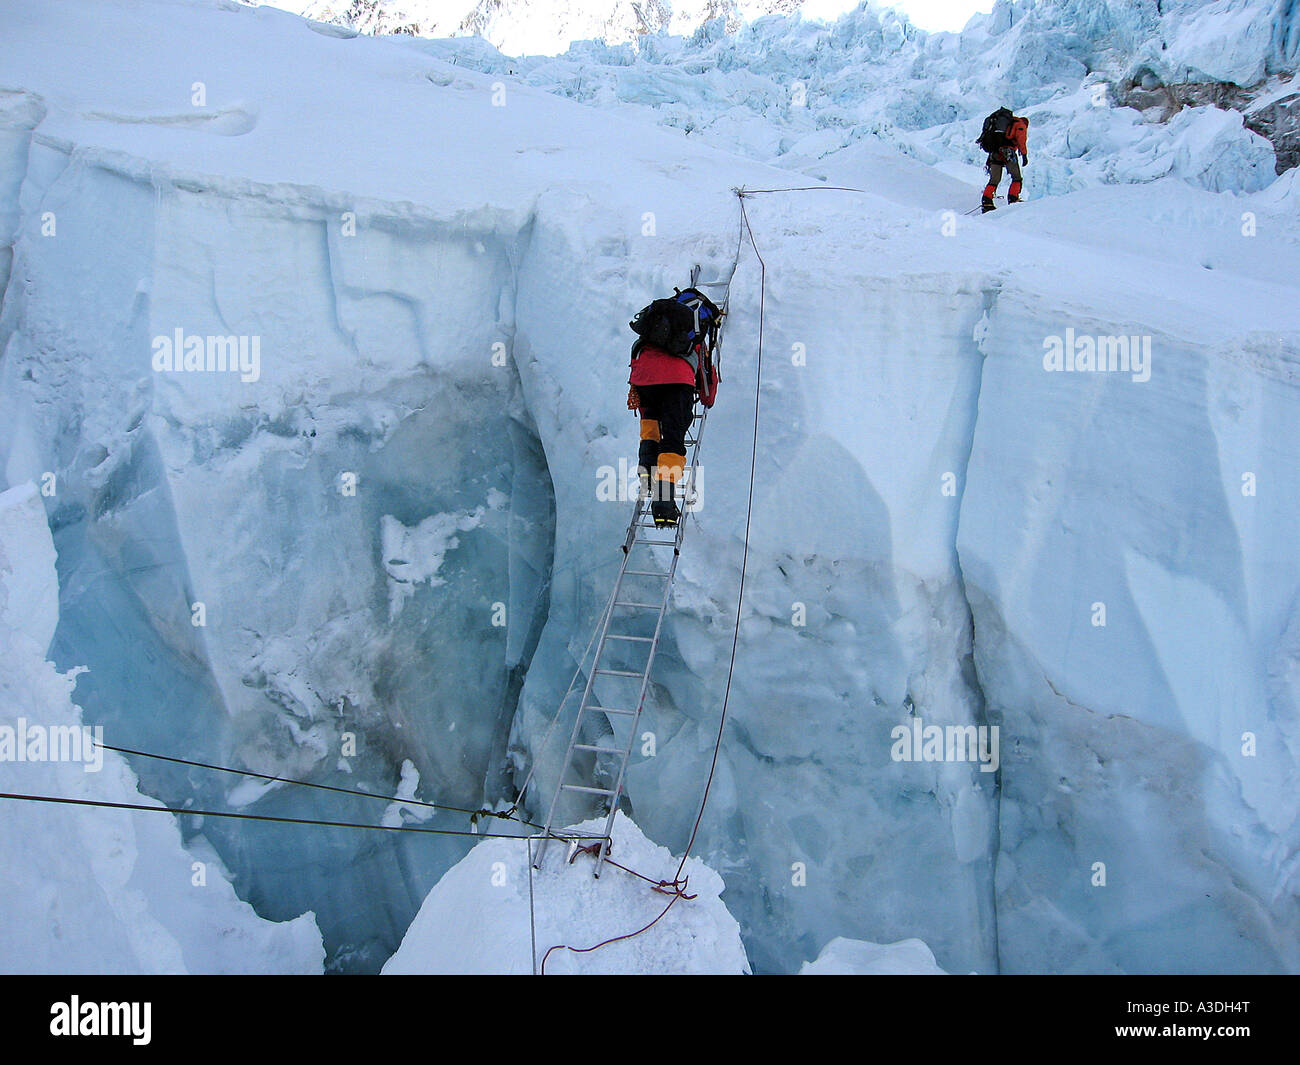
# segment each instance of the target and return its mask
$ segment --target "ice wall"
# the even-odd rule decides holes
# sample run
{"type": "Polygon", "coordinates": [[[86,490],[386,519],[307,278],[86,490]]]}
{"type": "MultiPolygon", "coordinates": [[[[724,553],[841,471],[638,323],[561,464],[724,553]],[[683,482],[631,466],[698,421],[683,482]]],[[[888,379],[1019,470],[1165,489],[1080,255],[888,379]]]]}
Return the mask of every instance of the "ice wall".
{"type": "MultiPolygon", "coordinates": [[[[526,216],[440,214],[315,188],[257,186],[221,174],[199,177],[211,146],[249,131],[128,112],[92,120],[132,140],[132,151],[98,150],[16,128],[9,181],[25,286],[5,293],[4,408],[12,430],[2,461],[8,481],[56,473],[49,515],[59,549],[63,615],[51,653],[61,666],[85,665],[77,699],[123,745],[393,793],[401,760],[410,757],[444,802],[475,808],[504,787],[486,776],[500,762],[517,690],[546,610],[552,516],[544,460],[510,364],[493,365],[494,344],[507,351],[513,328],[508,279],[526,216]],[[256,373],[157,373],[155,340],[176,334],[257,338],[256,373]],[[410,576],[391,534],[446,515],[459,524],[442,567],[410,576]],[[186,177],[156,172],[171,144],[194,153],[186,177]]],[[[247,896],[276,917],[317,909],[332,949],[373,968],[390,952],[426,890],[465,845],[321,831],[311,843],[277,825],[252,832],[218,823],[205,826],[247,896]],[[323,891],[321,857],[327,854],[334,888],[323,891]]],[[[168,800],[230,801],[231,780],[143,763],[138,769],[153,792],[168,800]]],[[[318,796],[274,788],[256,809],[295,816],[320,815],[318,796]]],[[[373,820],[370,804],[344,800],[331,809],[337,820],[373,820]]],[[[214,121],[255,111],[236,103],[213,109],[214,121]]],[[[177,5],[151,6],[135,14],[147,23],[177,5]]],[[[228,18],[232,10],[181,9],[188,16],[228,18]]],[[[28,92],[19,117],[41,112],[38,95],[28,92]]],[[[325,40],[294,22],[307,41],[325,40]]]]}
{"type": "MultiPolygon", "coordinates": [[[[263,920],[237,897],[220,862],[206,850],[187,851],[171,815],[5,801],[0,816],[0,890],[5,916],[0,925],[0,969],[10,973],[188,973],[320,972],[324,958],[320,934],[310,912],[282,925],[263,920]]],[[[0,762],[0,791],[109,802],[154,805],[119,754],[61,740],[33,747],[31,737],[83,733],[83,714],[71,700],[76,673],[61,673],[43,657],[59,619],[54,547],[37,487],[29,482],[0,493],[0,725],[11,737],[28,736],[23,753],[76,753],[76,760],[17,761],[11,749],[0,762]]]]}
{"type": "MultiPolygon", "coordinates": [[[[626,503],[594,504],[602,470],[635,453],[636,421],[608,402],[628,343],[619,314],[700,262],[710,278],[734,268],[738,237],[730,185],[782,177],[643,126],[625,130],[627,165],[608,176],[609,127],[599,115],[521,89],[486,133],[493,83],[430,62],[417,47],[337,40],[270,14],[169,7],[172,14],[223,19],[251,71],[260,49],[296,48],[331,64],[342,47],[437,101],[444,140],[421,143],[419,164],[353,172],[430,103],[396,90],[398,116],[377,116],[345,86],[323,114],[362,137],[345,166],[254,93],[208,109],[257,119],[234,136],[152,119],[132,101],[97,101],[94,120],[63,110],[31,140],[22,176],[16,254],[30,283],[5,295],[5,406],[15,431],[5,445],[7,477],[60,474],[50,516],[60,545],[64,615],[54,650],[63,660],[88,665],[78,697],[126,745],[391,791],[405,757],[419,768],[428,798],[472,806],[506,794],[505,734],[514,723],[518,782],[606,592],[626,503]],[[260,337],[261,369],[256,381],[154,372],[152,343],[176,330],[260,337]],[[428,548],[429,530],[446,526],[441,567],[391,551],[428,548]],[[42,242],[38,224],[47,209],[58,216],[58,237],[42,242]],[[517,723],[509,715],[524,665],[529,675],[517,723]],[[279,166],[313,184],[265,183],[279,166]],[[505,631],[490,624],[495,603],[507,604],[505,631]],[[357,236],[342,235],[345,212],[357,212],[357,236]],[[357,496],[343,494],[342,474],[357,473],[357,496]],[[358,755],[343,757],[346,732],[357,734],[358,755]],[[549,535],[552,491],[557,525],[553,563],[549,535]],[[547,621],[530,659],[533,618],[547,621]]],[[[393,943],[434,877],[463,853],[463,845],[381,843],[323,831],[308,844],[297,829],[205,827],[250,899],[273,916],[315,907],[337,965],[368,967],[393,943]]],[[[797,801],[759,853],[762,878],[742,853],[738,905],[773,968],[808,921],[808,956],[842,927],[876,939],[917,930],[903,871],[885,929],[837,870],[804,894],[789,892],[790,862],[828,859],[830,817],[769,755],[794,735],[758,703],[744,712],[755,753],[720,785],[722,825],[744,822],[738,795],[771,780],[797,801]]],[[[634,769],[633,802],[666,841],[681,846],[717,711],[717,653],[730,606],[741,481],[720,475],[716,521],[684,575],[682,632],[669,635],[653,720],[665,748],[655,766],[634,769]]],[[[973,917],[991,893],[985,873],[964,879],[959,906],[942,905],[939,886],[922,891],[962,964],[989,964],[988,934],[973,917]]],[[[815,560],[804,594],[826,589],[846,572],[889,589],[888,550],[870,544],[871,559],[815,560]]],[[[139,770],[162,797],[247,800],[198,774],[172,775],[144,765],[139,770]]],[[[103,72],[79,86],[84,8],[66,5],[67,90],[95,99],[114,78],[103,72]]],[[[737,358],[752,350],[757,289],[751,260],[734,288],[737,358]]],[[[885,625],[895,609],[858,595],[826,606],[847,637],[855,624],[885,625]]],[[[890,664],[880,700],[901,701],[911,668],[882,631],[872,660],[890,664]]],[[[926,871],[957,862],[944,808],[923,815],[940,854],[909,851],[926,871]]],[[[248,808],[293,815],[320,813],[319,800],[279,788],[248,808]]],[[[835,689],[834,728],[852,730],[861,686],[876,684],[864,672],[835,689]]],[[[718,457],[742,453],[747,426],[740,410],[713,430],[718,457]]],[[[889,783],[853,782],[861,767],[853,746],[838,757],[845,788],[888,793],[889,783]]],[[[806,491],[817,450],[808,446],[781,492],[806,491]]],[[[955,344],[983,306],[976,294],[963,322],[935,324],[955,344]]],[[[867,514],[873,538],[887,521],[878,503],[845,515],[867,514]]],[[[775,589],[765,610],[785,615],[789,596],[775,589]]],[[[555,770],[551,749],[538,772],[541,795],[555,770]]],[[[714,852],[740,843],[711,824],[714,852]]],[[[748,831],[766,832],[771,815],[761,810],[748,831]]],[[[18,73],[27,85],[44,85],[36,68],[18,73]]],[[[859,844],[841,859],[862,870],[859,844]]],[[[961,646],[961,619],[944,639],[961,646]]],[[[964,838],[961,862],[981,852],[964,838]]],[[[828,640],[838,662],[854,653],[828,640]]]]}
{"type": "MultiPolygon", "coordinates": [[[[938,210],[944,191],[914,175],[935,210],[833,193],[748,202],[767,263],[766,350],[748,593],[731,705],[731,728],[703,837],[704,854],[728,875],[728,905],[745,927],[750,958],[761,971],[811,957],[840,929],[871,924],[882,941],[919,931],[949,971],[1288,971],[1296,967],[1294,597],[1288,462],[1274,443],[1295,400],[1296,321],[1287,265],[1295,256],[1295,217],[1284,199],[1217,197],[1168,181],[1156,189],[1102,190],[1033,211],[968,222],[938,210]],[[993,776],[968,763],[894,763],[888,737],[910,721],[999,728],[1003,761],[993,776]],[[1126,373],[1056,371],[1044,364],[1049,338],[1076,335],[1133,338],[1150,359],[1126,373]]],[[[709,420],[706,469],[710,495],[684,559],[676,604],[659,664],[646,729],[658,739],[654,758],[638,758],[629,774],[637,823],[667,842],[685,840],[711,747],[724,678],[742,527],[759,312],[755,261],[745,256],[733,281],[725,401],[709,420]],[[707,455],[733,456],[719,481],[707,455]]],[[[525,687],[524,737],[537,737],[550,708],[525,687]]],[[[570,547],[560,499],[557,561],[570,547]]]]}
{"type": "MultiPolygon", "coordinates": [[[[545,608],[551,518],[539,446],[516,397],[512,371],[482,373],[510,306],[497,302],[509,254],[490,232],[426,222],[394,232],[367,216],[354,243],[331,251],[327,206],[259,203],[208,189],[165,188],[37,146],[23,194],[56,211],[61,236],[22,258],[35,299],[6,299],[8,408],[31,435],[9,454],[8,477],[58,474],[50,515],[59,548],[64,612],[53,650],[56,662],[88,666],[78,696],[123,745],[299,776],[323,772],[382,791],[394,784],[393,766],[407,756],[438,785],[442,802],[478,806],[493,748],[504,744],[515,691],[545,608]],[[256,336],[261,346],[259,379],[152,373],[153,341],[182,329],[186,334],[256,336]],[[442,515],[476,515],[437,576],[466,590],[455,599],[437,594],[433,574],[405,579],[382,530],[442,515]],[[62,407],[47,419],[35,394],[55,381],[62,407]],[[96,258],[116,264],[108,284],[77,281],[96,271],[96,258]],[[496,602],[512,613],[510,628],[488,624],[496,602]],[[446,639],[447,632],[476,634],[468,647],[446,639]],[[475,713],[463,715],[464,692],[474,692],[475,713]],[[389,613],[395,586],[405,595],[395,616],[389,613]]],[[[332,847],[358,854],[354,886],[338,897],[334,919],[346,923],[376,876],[408,883],[410,906],[422,896],[437,847],[369,846],[338,839],[332,847]]],[[[275,856],[240,885],[278,914],[318,903],[303,895],[313,857],[273,828],[237,845],[275,856]]],[[[140,770],[164,797],[223,794],[229,782],[149,767],[140,770]]],[[[317,799],[282,790],[261,804],[292,816],[318,810],[317,799]]]]}
{"type": "Polygon", "coordinates": [[[991,719],[1016,740],[1005,755],[1000,809],[997,906],[1002,964],[1013,971],[1290,971],[1296,967],[1297,720],[1294,465],[1286,456],[1299,350],[1268,307],[1272,283],[1239,287],[1236,327],[1180,304],[1174,321],[1165,319],[1156,291],[1134,291],[1140,310],[1116,297],[1071,321],[1080,332],[1114,336],[1141,319],[1151,343],[1150,377],[1026,372],[1034,354],[1026,340],[1048,330],[1041,307],[1017,292],[1002,292],[981,343],[985,357],[980,407],[957,544],[974,617],[976,661],[991,719]]]}

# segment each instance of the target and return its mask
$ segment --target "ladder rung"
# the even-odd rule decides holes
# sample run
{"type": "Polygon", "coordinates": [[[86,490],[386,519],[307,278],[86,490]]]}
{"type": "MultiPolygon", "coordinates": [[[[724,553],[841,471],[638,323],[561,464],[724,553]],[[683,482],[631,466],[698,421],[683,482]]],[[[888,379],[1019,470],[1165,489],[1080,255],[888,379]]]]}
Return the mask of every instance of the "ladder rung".
{"type": "MultiPolygon", "coordinates": [[[[647,489],[645,495],[637,494],[634,511],[621,546],[625,558],[599,633],[599,645],[559,777],[535,867],[540,868],[541,856],[550,838],[570,840],[570,860],[580,840],[609,841],[608,830],[615,815],[631,753],[631,738],[625,748],[610,747],[601,742],[578,743],[584,713],[631,716],[632,737],[642,710],[660,629],[651,637],[611,632],[614,608],[656,611],[660,625],[669,606],[675,565],[664,572],[628,568],[633,546],[672,546],[675,556],[680,556],[687,517],[698,508],[700,467],[698,453],[707,410],[693,408],[684,435],[686,455],[690,457],[678,481],[683,505],[678,523],[667,525],[653,521],[654,508],[647,489]],[[562,792],[573,792],[611,799],[605,806],[609,816],[604,833],[570,832],[553,833],[551,826],[562,792]],[[620,771],[614,790],[586,785],[564,783],[566,775],[580,769],[574,758],[579,751],[600,756],[621,756],[620,771]],[[598,675],[641,680],[639,702],[635,708],[612,707],[596,704],[593,686],[598,675]],[[646,666],[640,671],[597,668],[610,640],[649,644],[646,666]],[[616,597],[624,576],[658,578],[664,582],[661,601],[621,600],[616,597]]],[[[608,849],[600,848],[594,873],[598,877],[608,849]]],[[[656,594],[654,585],[635,591],[645,594],[656,594]]],[[[619,624],[627,624],[630,619],[620,615],[619,624]]],[[[603,738],[619,742],[617,734],[603,738]]],[[[653,559],[639,564],[655,564],[653,559]]],[[[605,728],[615,723],[603,722],[605,728]]]]}

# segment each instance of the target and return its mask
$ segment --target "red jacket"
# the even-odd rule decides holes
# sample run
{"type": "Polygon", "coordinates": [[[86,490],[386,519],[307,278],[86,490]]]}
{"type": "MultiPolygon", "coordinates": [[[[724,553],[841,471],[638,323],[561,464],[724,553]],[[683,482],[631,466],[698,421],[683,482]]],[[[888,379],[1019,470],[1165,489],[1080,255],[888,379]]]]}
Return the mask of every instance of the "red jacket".
{"type": "Polygon", "coordinates": [[[1015,117],[1009,125],[1006,135],[1007,145],[1023,157],[1027,157],[1027,135],[1028,119],[1021,117],[1015,117]]]}
{"type": "Polygon", "coordinates": [[[668,384],[696,385],[696,376],[694,368],[686,359],[668,353],[648,345],[643,345],[636,359],[632,361],[629,383],[634,386],[668,384]]]}

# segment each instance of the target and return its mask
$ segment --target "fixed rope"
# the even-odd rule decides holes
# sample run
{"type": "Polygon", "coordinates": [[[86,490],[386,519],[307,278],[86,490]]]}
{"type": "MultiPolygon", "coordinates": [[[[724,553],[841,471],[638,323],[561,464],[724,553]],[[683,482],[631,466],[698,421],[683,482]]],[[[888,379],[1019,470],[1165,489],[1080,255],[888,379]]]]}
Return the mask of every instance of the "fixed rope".
{"type": "Polygon", "coordinates": [[[760,294],[751,451],[751,465],[747,493],[747,508],[743,543],[736,616],[726,682],[716,741],[699,809],[690,838],[682,856],[677,873],[679,880],[696,839],[705,812],[716,770],[726,722],[739,638],[751,530],[761,396],[765,315],[766,265],[757,245],[744,203],[745,192],[737,191],[744,226],[760,267],[760,294]]]}
{"type": "MultiPolygon", "coordinates": [[[[608,938],[588,947],[573,947],[566,944],[557,944],[550,947],[542,958],[540,973],[545,976],[547,960],[555,950],[568,950],[573,953],[589,953],[606,946],[633,938],[647,931],[659,922],[679,899],[693,901],[698,895],[686,893],[689,878],[681,878],[679,869],[678,878],[672,881],[662,880],[656,881],[606,856],[604,862],[632,875],[651,885],[651,890],[663,894],[669,894],[673,897],[660,913],[650,922],[634,931],[608,938]]],[[[578,853],[588,853],[594,856],[598,848],[602,847],[606,841],[599,840],[592,844],[577,848],[568,861],[571,865],[578,853]]]]}
{"type": "Polygon", "coordinates": [[[254,771],[153,753],[100,742],[97,746],[120,753],[204,769],[353,796],[380,800],[390,803],[397,803],[471,815],[475,822],[481,817],[492,817],[504,820],[515,820],[528,827],[536,828],[540,827],[513,816],[513,811],[495,811],[484,808],[472,809],[414,799],[401,798],[355,789],[350,789],[287,777],[265,774],[254,771]]]}
{"type": "MultiPolygon", "coordinates": [[[[0,799],[27,801],[88,807],[235,819],[243,820],[384,831],[413,832],[432,835],[459,836],[483,839],[482,834],[475,831],[425,828],[411,825],[380,825],[364,823],[288,817],[191,808],[177,808],[164,805],[155,806],[151,805],[20,793],[0,793],[0,799]]],[[[512,839],[525,839],[530,838],[502,836],[493,838],[512,839]]]]}
{"type": "Polygon", "coordinates": [[[822,185],[817,186],[789,187],[762,189],[749,189],[742,187],[733,189],[737,196],[742,198],[747,195],[789,192],[814,191],[844,191],[872,195],[868,190],[849,187],[822,185]]]}
{"type": "MultiPolygon", "coordinates": [[[[387,825],[223,811],[64,797],[35,794],[0,792],[0,799],[115,810],[224,818],[247,821],[393,832],[408,832],[429,835],[462,837],[483,840],[482,834],[473,831],[428,828],[411,825],[387,825]]],[[[494,839],[515,840],[525,843],[527,850],[529,884],[530,956],[534,975],[537,971],[535,904],[532,864],[532,846],[535,836],[493,836],[494,839]]],[[[652,890],[662,893],[674,892],[674,902],[678,896],[694,900],[694,895],[685,894],[686,881],[658,881],[620,863],[607,859],[610,864],[650,885],[652,890]]],[[[546,970],[543,957],[542,974],[546,970]]]]}

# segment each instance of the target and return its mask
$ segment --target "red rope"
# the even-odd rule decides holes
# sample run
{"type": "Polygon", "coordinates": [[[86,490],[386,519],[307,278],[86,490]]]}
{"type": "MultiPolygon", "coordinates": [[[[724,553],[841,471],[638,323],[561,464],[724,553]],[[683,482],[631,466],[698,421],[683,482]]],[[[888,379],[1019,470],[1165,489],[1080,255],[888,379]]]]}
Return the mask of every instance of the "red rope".
{"type": "MultiPolygon", "coordinates": [[[[543,957],[540,970],[541,975],[546,975],[546,964],[552,952],[562,949],[575,953],[589,953],[608,945],[635,937],[649,930],[665,916],[679,898],[690,901],[697,898],[697,894],[687,894],[689,877],[679,877],[673,881],[661,880],[657,881],[617,862],[607,856],[604,861],[646,882],[658,893],[672,895],[667,905],[651,922],[634,931],[606,939],[589,947],[582,948],[561,944],[552,945],[543,957]]],[[[571,865],[579,853],[587,853],[595,856],[599,847],[605,843],[603,839],[589,845],[577,848],[569,860],[571,865]]]]}

